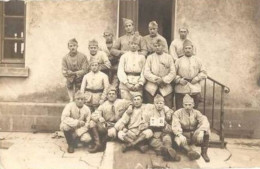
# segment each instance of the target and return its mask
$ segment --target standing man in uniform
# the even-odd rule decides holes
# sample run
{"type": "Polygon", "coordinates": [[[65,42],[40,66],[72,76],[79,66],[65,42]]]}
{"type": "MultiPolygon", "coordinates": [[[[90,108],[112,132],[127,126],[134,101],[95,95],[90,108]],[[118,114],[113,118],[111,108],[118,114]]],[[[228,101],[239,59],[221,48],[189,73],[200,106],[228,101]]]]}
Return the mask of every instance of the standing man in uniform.
{"type": "Polygon", "coordinates": [[[99,106],[97,110],[93,113],[92,113],[90,125],[91,128],[95,128],[92,130],[95,130],[95,134],[93,138],[95,143],[95,147],[92,149],[88,151],[91,152],[96,152],[101,149],[105,149],[104,148],[108,139],[115,139],[117,136],[117,132],[115,128],[114,127],[115,123],[121,118],[123,114],[131,104],[131,101],[126,100],[117,98],[117,90],[115,87],[111,86],[108,88],[107,99],[109,99],[99,106]]]}
{"type": "Polygon", "coordinates": [[[87,73],[88,66],[88,62],[86,56],[83,54],[77,51],[78,45],[78,43],[76,39],[71,39],[70,41],[69,39],[68,45],[69,53],[65,56],[63,57],[62,64],[62,71],[63,75],[67,80],[67,87],[68,93],[70,100],[71,103],[74,99],[75,92],[79,90],[82,80],[83,76],[87,73]]]}
{"type": "Polygon", "coordinates": [[[146,114],[145,118],[149,123],[149,127],[153,132],[153,136],[149,141],[149,145],[154,149],[156,153],[162,155],[164,160],[167,161],[180,161],[180,156],[178,156],[176,152],[172,147],[172,141],[171,137],[172,131],[170,123],[172,118],[173,112],[169,107],[165,106],[164,99],[161,95],[157,94],[154,99],[154,104],[147,104],[145,114],[146,114]]]}
{"type": "Polygon", "coordinates": [[[154,42],[156,39],[160,39],[162,41],[163,47],[163,51],[164,53],[168,53],[168,45],[166,39],[158,33],[158,23],[157,25],[156,21],[151,21],[148,26],[149,31],[149,35],[144,36],[144,39],[146,42],[148,54],[147,54],[148,56],[153,53],[155,52],[154,43],[154,42]]]}
{"type": "Polygon", "coordinates": [[[176,110],[182,108],[183,104],[183,98],[185,94],[189,94],[194,100],[195,105],[194,106],[195,110],[196,108],[197,110],[201,95],[201,86],[200,82],[205,79],[207,78],[206,70],[205,69],[198,57],[193,56],[193,46],[190,40],[185,40],[183,44],[184,52],[185,55],[177,60],[176,61],[175,63],[177,75],[175,81],[175,92],[176,110]]]}
{"type": "Polygon", "coordinates": [[[187,139],[196,144],[200,144],[201,146],[201,155],[204,159],[207,162],[211,161],[210,160],[207,154],[208,147],[209,143],[210,127],[207,117],[201,114],[201,112],[195,109],[193,109],[194,105],[194,103],[193,98],[191,98],[187,93],[183,99],[183,107],[185,108],[182,108],[174,112],[174,114],[172,118],[172,128],[173,132],[175,135],[175,141],[177,145],[185,149],[186,151],[188,156],[191,160],[195,160],[201,157],[200,156],[200,155],[189,146],[188,143],[187,139]]]}
{"type": "Polygon", "coordinates": [[[116,57],[120,58],[120,56],[124,54],[128,51],[130,51],[130,46],[129,42],[131,38],[132,39],[133,36],[139,36],[140,38],[140,43],[139,41],[137,50],[140,55],[146,56],[147,54],[147,49],[146,44],[142,36],[140,36],[138,32],[135,32],[134,28],[134,24],[132,20],[123,18],[123,21],[126,34],[118,38],[115,42],[111,50],[111,54],[116,57]]]}
{"type": "Polygon", "coordinates": [[[145,82],[145,77],[144,79],[143,71],[145,63],[145,56],[141,55],[137,52],[138,46],[141,40],[141,36],[133,36],[129,41],[130,49],[132,50],[122,55],[119,62],[118,71],[118,76],[120,83],[119,87],[120,91],[121,98],[129,100],[131,100],[132,97],[134,93],[142,93],[143,91],[143,86],[145,82]]]}
{"type": "Polygon", "coordinates": [[[109,80],[110,84],[114,86],[118,89],[119,83],[118,77],[117,76],[117,72],[119,60],[119,57],[115,57],[115,56],[111,54],[111,50],[113,46],[114,41],[113,36],[114,36],[112,30],[108,28],[104,31],[104,32],[103,36],[105,40],[105,44],[102,48],[101,50],[102,50],[106,53],[111,64],[111,67],[109,71],[109,80]]]}
{"type": "Polygon", "coordinates": [[[109,88],[109,83],[108,76],[104,73],[99,70],[99,61],[94,59],[92,61],[91,59],[90,67],[91,71],[85,75],[82,81],[81,88],[81,92],[85,94],[85,99],[86,105],[90,107],[92,113],[95,109],[97,109],[100,104],[104,103],[104,101],[106,100],[107,90],[108,86],[109,88]]]}
{"type": "Polygon", "coordinates": [[[74,152],[74,148],[77,147],[77,139],[85,143],[89,143],[91,141],[91,137],[88,131],[89,131],[89,126],[91,115],[90,109],[85,105],[84,104],[84,94],[79,91],[75,94],[75,101],[68,103],[65,107],[62,113],[61,119],[60,130],[63,131],[68,145],[68,150],[67,148],[68,153],[72,153],[74,152]]]}
{"type": "MultiPolygon", "coordinates": [[[[171,44],[169,50],[170,54],[174,58],[174,62],[175,61],[180,58],[184,56],[183,45],[183,43],[186,39],[189,40],[187,37],[189,32],[188,29],[183,27],[184,28],[180,28],[179,31],[180,38],[178,39],[174,39],[171,44]]],[[[193,55],[197,54],[196,53],[196,49],[194,45],[193,47],[193,55]]]]}
{"type": "Polygon", "coordinates": [[[173,105],[173,88],[171,84],[171,82],[175,79],[176,75],[176,72],[174,62],[171,56],[163,51],[164,47],[164,42],[160,39],[155,39],[154,43],[154,47],[155,53],[149,55],[146,61],[144,71],[144,76],[147,80],[147,82],[145,85],[144,96],[147,102],[149,103],[153,103],[153,99],[156,94],[159,93],[164,97],[166,106],[167,106],[172,109],[173,105]]]}
{"type": "Polygon", "coordinates": [[[108,75],[109,71],[110,67],[111,69],[111,64],[108,58],[108,57],[104,51],[100,51],[98,47],[98,41],[94,39],[90,41],[89,40],[89,45],[88,50],[89,48],[89,54],[88,52],[87,57],[89,64],[92,60],[96,60],[98,61],[100,70],[108,75]]]}

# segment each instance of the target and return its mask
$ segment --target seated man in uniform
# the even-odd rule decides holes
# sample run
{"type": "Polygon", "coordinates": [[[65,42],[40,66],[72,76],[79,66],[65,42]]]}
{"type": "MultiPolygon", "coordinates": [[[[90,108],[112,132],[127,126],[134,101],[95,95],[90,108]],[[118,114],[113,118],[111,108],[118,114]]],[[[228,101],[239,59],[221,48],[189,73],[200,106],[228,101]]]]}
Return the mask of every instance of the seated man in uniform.
{"type": "Polygon", "coordinates": [[[75,101],[73,102],[68,103],[65,107],[62,113],[61,119],[60,130],[63,131],[68,145],[68,149],[66,150],[70,153],[74,153],[74,148],[77,147],[77,139],[85,143],[89,143],[91,141],[91,137],[88,132],[89,128],[89,124],[91,116],[91,113],[89,108],[85,105],[84,104],[84,94],[79,91],[75,94],[75,101]]]}
{"type": "Polygon", "coordinates": [[[89,63],[94,59],[98,61],[100,68],[100,70],[108,75],[109,69],[111,68],[111,64],[106,53],[103,51],[97,50],[99,49],[98,46],[98,40],[97,42],[94,38],[93,40],[89,41],[89,45],[88,50],[89,48],[89,53],[85,56],[87,56],[87,59],[89,63]]]}
{"type": "Polygon", "coordinates": [[[157,94],[154,99],[154,104],[148,104],[146,105],[145,118],[149,123],[149,128],[152,129],[153,133],[153,137],[149,140],[149,145],[154,149],[157,154],[161,154],[162,155],[164,160],[167,161],[180,161],[180,156],[177,155],[175,150],[172,147],[172,142],[171,135],[172,131],[171,126],[168,122],[170,123],[173,112],[169,107],[165,106],[164,99],[161,95],[157,94]]]}
{"type": "Polygon", "coordinates": [[[109,83],[108,76],[104,73],[99,70],[99,64],[98,60],[94,59],[92,59],[90,65],[91,71],[85,75],[82,81],[81,88],[81,93],[82,91],[85,95],[85,103],[91,110],[92,113],[99,105],[103,103],[106,99],[107,88],[109,87],[109,83]]]}
{"type": "Polygon", "coordinates": [[[148,150],[148,145],[143,144],[145,140],[149,140],[153,135],[152,129],[148,129],[148,124],[145,120],[144,113],[145,109],[145,105],[142,103],[143,99],[141,94],[136,93],[133,97],[132,99],[133,101],[133,105],[128,107],[128,108],[120,120],[116,123],[114,127],[118,132],[118,138],[127,144],[123,145],[122,151],[124,152],[133,147],[137,147],[140,151],[144,153],[148,150]]]}
{"type": "Polygon", "coordinates": [[[128,52],[122,55],[120,59],[118,69],[118,73],[117,73],[120,83],[119,87],[121,96],[124,99],[131,100],[133,94],[138,93],[142,93],[143,86],[145,82],[145,77],[144,79],[143,71],[145,63],[145,56],[138,54],[137,49],[140,39],[140,37],[134,36],[133,36],[130,41],[130,45],[131,51],[128,52]]]}
{"type": "Polygon", "coordinates": [[[92,149],[88,151],[93,153],[104,149],[106,144],[107,139],[112,139],[116,138],[117,134],[117,132],[114,127],[115,123],[121,118],[123,114],[131,104],[131,101],[117,98],[117,91],[115,87],[110,86],[108,89],[107,98],[107,99],[109,99],[99,106],[97,110],[93,113],[92,113],[90,125],[91,128],[95,128],[92,130],[95,132],[93,138],[95,143],[95,147],[92,149]]]}
{"type": "Polygon", "coordinates": [[[207,154],[208,145],[209,145],[210,126],[208,120],[206,116],[202,115],[200,111],[193,109],[194,103],[193,98],[192,98],[187,94],[186,94],[183,100],[183,107],[185,108],[182,108],[174,112],[174,114],[172,118],[172,128],[173,132],[175,135],[175,141],[177,145],[183,148],[186,150],[188,157],[192,160],[194,160],[200,158],[200,156],[196,151],[192,150],[190,146],[188,145],[187,138],[188,138],[193,142],[201,145],[201,155],[204,159],[207,162],[211,161],[210,160],[207,154]]]}

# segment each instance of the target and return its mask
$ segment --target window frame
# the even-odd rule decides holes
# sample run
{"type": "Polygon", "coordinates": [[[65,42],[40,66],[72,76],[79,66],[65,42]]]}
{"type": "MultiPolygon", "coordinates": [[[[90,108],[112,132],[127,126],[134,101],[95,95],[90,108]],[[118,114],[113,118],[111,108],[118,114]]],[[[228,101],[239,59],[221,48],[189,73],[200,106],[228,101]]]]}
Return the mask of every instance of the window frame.
{"type": "Polygon", "coordinates": [[[26,5],[24,1],[24,14],[23,16],[19,16],[5,15],[5,3],[7,3],[3,1],[1,2],[0,3],[0,10],[1,14],[0,21],[1,28],[0,29],[1,34],[0,51],[0,66],[6,66],[19,67],[23,67],[25,63],[26,41],[26,5]],[[23,20],[24,26],[24,31],[23,38],[15,38],[5,37],[5,18],[22,18],[23,20]],[[4,41],[7,40],[23,40],[24,46],[23,58],[21,59],[14,59],[6,58],[4,55],[4,41]]]}

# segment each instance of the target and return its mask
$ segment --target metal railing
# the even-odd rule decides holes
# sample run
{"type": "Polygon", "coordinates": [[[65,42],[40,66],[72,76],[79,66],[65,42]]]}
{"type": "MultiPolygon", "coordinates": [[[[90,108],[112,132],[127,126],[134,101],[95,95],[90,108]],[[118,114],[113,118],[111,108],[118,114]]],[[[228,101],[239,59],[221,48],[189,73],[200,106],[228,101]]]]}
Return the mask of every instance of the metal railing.
{"type": "Polygon", "coordinates": [[[219,142],[217,143],[216,142],[213,144],[216,144],[220,143],[220,147],[223,148],[225,147],[224,132],[224,113],[225,115],[224,108],[224,99],[225,99],[224,95],[230,92],[230,91],[229,87],[228,87],[212,78],[208,76],[206,80],[205,78],[204,85],[204,90],[203,109],[203,113],[205,116],[206,112],[206,105],[207,95],[206,97],[207,91],[207,81],[211,81],[209,82],[213,83],[212,90],[212,101],[211,120],[211,129],[212,129],[217,132],[217,133],[219,136],[219,142]],[[220,124],[219,129],[215,128],[214,121],[215,123],[215,118],[214,120],[215,114],[215,108],[216,110],[215,104],[216,98],[215,100],[216,94],[216,85],[220,86],[221,87],[220,94],[220,120],[219,118],[220,124]]]}

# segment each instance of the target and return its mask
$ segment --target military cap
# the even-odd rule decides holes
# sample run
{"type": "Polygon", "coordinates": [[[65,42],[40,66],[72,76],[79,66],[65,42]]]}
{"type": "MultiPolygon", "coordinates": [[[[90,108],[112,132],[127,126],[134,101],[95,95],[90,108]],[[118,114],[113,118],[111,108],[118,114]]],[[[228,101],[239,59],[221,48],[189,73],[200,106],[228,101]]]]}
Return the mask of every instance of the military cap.
{"type": "Polygon", "coordinates": [[[93,39],[89,41],[88,45],[91,46],[98,46],[98,41],[95,39],[93,39]]]}
{"type": "Polygon", "coordinates": [[[193,45],[191,41],[187,39],[183,42],[183,48],[187,46],[192,46],[193,48],[193,45]]]}
{"type": "Polygon", "coordinates": [[[72,40],[71,38],[68,42],[68,44],[73,43],[78,44],[77,40],[74,38],[72,40]]]}
{"type": "Polygon", "coordinates": [[[162,41],[163,40],[159,38],[155,38],[153,41],[153,45],[158,44],[162,45],[163,46],[164,46],[164,42],[162,41]]]}
{"type": "Polygon", "coordinates": [[[129,24],[127,23],[133,24],[133,21],[131,19],[123,18],[122,17],[124,25],[129,24]]]}
{"type": "Polygon", "coordinates": [[[158,25],[156,21],[151,21],[148,26],[150,27],[157,28],[158,28],[158,25]]]}
{"type": "Polygon", "coordinates": [[[99,60],[95,58],[93,58],[91,59],[89,64],[92,65],[94,63],[98,63],[99,65],[99,60]]]}
{"type": "Polygon", "coordinates": [[[83,92],[79,91],[78,90],[75,94],[75,98],[84,98],[85,97],[83,92]]]}
{"type": "Polygon", "coordinates": [[[143,97],[142,93],[138,92],[136,92],[132,94],[132,99],[134,99],[136,97],[140,96],[142,99],[143,97]]]}
{"type": "Polygon", "coordinates": [[[141,39],[141,37],[137,34],[136,34],[130,38],[129,42],[133,42],[139,44],[139,43],[141,39]]]}
{"type": "Polygon", "coordinates": [[[115,87],[111,85],[110,85],[107,90],[107,93],[111,92],[109,91],[113,91],[117,92],[117,91],[116,87],[115,87]]]}
{"type": "Polygon", "coordinates": [[[154,103],[163,102],[165,101],[163,97],[161,95],[157,94],[154,98],[154,103]]]}
{"type": "Polygon", "coordinates": [[[193,103],[194,105],[194,100],[193,99],[190,95],[186,94],[183,99],[183,103],[193,103]]]}
{"type": "Polygon", "coordinates": [[[110,35],[110,34],[113,35],[113,32],[111,28],[109,27],[107,27],[104,31],[104,35],[106,33],[110,35]]]}

